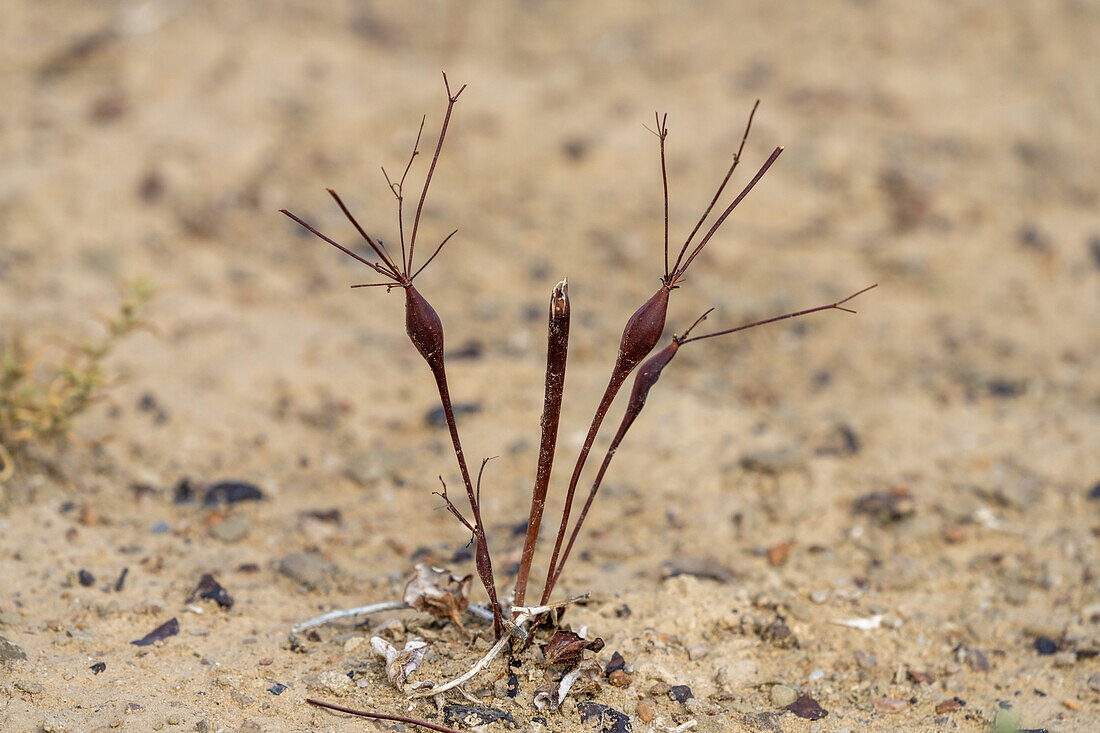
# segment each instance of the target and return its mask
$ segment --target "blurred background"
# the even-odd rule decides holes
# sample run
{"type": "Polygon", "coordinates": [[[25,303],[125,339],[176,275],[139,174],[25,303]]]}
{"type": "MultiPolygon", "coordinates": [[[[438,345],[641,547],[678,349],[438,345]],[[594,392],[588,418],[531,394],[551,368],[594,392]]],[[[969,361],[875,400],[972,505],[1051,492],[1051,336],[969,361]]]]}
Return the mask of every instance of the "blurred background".
{"type": "MultiPolygon", "coordinates": [[[[658,143],[643,127],[667,111],[671,242],[676,251],[722,179],[756,99],[761,105],[726,203],[778,144],[786,151],[702,254],[672,298],[666,340],[712,306],[712,329],[833,301],[874,282],[880,286],[854,303],[859,316],[831,313],[692,346],[671,366],[619,453],[565,583],[569,592],[659,593],[663,562],[686,555],[712,560],[741,578],[733,594],[797,600],[816,587],[871,587],[890,613],[914,617],[893,646],[943,668],[960,643],[1011,650],[1000,668],[1030,669],[1054,695],[1020,702],[1022,717],[1071,729],[1096,707],[1095,660],[1053,669],[1030,648],[1028,624],[1047,623],[1063,652],[1097,641],[1095,610],[1100,446],[1100,147],[1100,6],[1093,2],[568,3],[564,2],[147,2],[12,2],[0,23],[0,340],[41,356],[34,373],[65,366],[74,346],[104,333],[96,318],[117,308],[120,284],[145,277],[155,292],[137,329],[104,357],[101,399],[76,418],[61,447],[7,434],[18,471],[5,482],[4,510],[33,520],[4,526],[6,553],[32,546],[36,573],[81,562],[127,542],[146,543],[151,522],[166,521],[169,569],[137,581],[150,597],[170,597],[175,578],[230,558],[272,568],[286,548],[314,551],[350,575],[322,601],[331,608],[387,596],[419,547],[442,559],[466,538],[429,492],[458,478],[428,372],[405,338],[400,294],[347,288],[372,274],[276,213],[284,206],[348,246],[367,252],[324,189],[335,188],[368,230],[396,244],[396,208],[379,169],[401,173],[424,114],[424,139],[407,188],[416,198],[446,105],[441,70],[462,93],[423,213],[418,263],[454,227],[460,231],[417,282],[445,322],[452,390],[469,459],[501,455],[487,470],[484,511],[502,568],[514,564],[537,456],[548,293],[566,275],[573,304],[572,343],[552,510],[607,378],[624,320],[659,285],[663,223],[658,143]],[[258,483],[273,501],[247,513],[243,536],[209,539],[209,518],[172,507],[171,488],[185,475],[201,482],[233,477],[258,483]],[[79,541],[57,548],[59,501],[98,508],[79,541]],[[904,510],[859,513],[857,499],[876,492],[905,500],[904,510]],[[344,514],[338,527],[302,525],[301,512],[333,506],[344,514]],[[793,555],[773,564],[763,552],[786,543],[793,555]],[[921,644],[947,627],[962,635],[921,644]]],[[[255,594],[253,614],[308,615],[321,602],[285,581],[255,594]]],[[[26,587],[25,614],[64,615],[55,594],[26,587]]],[[[991,706],[996,685],[984,677],[958,683],[991,706]]],[[[812,662],[756,658],[758,667],[812,662]]],[[[822,654],[849,654],[839,638],[822,654]]]]}

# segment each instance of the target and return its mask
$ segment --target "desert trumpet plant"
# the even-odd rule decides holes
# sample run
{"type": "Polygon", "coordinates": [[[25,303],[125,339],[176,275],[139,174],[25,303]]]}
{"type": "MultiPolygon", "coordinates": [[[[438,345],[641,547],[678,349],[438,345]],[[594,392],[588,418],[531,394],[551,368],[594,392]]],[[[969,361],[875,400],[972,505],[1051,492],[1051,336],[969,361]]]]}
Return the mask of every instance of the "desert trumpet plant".
{"type": "MultiPolygon", "coordinates": [[[[423,119],[406,168],[398,181],[384,176],[397,204],[399,256],[362,227],[334,191],[328,192],[377,258],[368,259],[323,234],[288,210],[281,211],[308,231],[374,270],[384,281],[351,286],[401,288],[405,295],[405,325],[410,341],[428,365],[434,379],[470,507],[469,520],[449,499],[445,484],[439,494],[454,517],[471,532],[475,543],[475,567],[491,603],[498,648],[505,643],[504,631],[529,643],[533,636],[523,631],[517,620],[535,618],[535,612],[520,613],[524,603],[550,484],[564,391],[570,323],[570,305],[567,279],[555,285],[549,300],[546,377],[539,451],[525,540],[517,575],[510,619],[503,619],[480,504],[481,477],[488,459],[483,461],[475,484],[470,477],[450,397],[445,362],[443,325],[438,313],[412,283],[456,232],[448,234],[418,269],[413,262],[423,205],[441,152],[453,109],[465,86],[453,94],[444,74],[448,102],[435,150],[422,187],[407,239],[405,231],[404,184],[419,150],[423,119]]],[[[664,332],[671,293],[682,285],[686,272],[733,211],[755,187],[783,151],[777,146],[739,193],[725,206],[698,239],[741,160],[759,101],[750,114],[739,147],[708,204],[670,263],[668,180],[665,159],[667,117],[657,116],[654,132],[659,141],[664,204],[664,268],[657,291],[630,316],[622,332],[614,365],[585,437],[567,485],[560,523],[547,569],[540,607],[546,607],[614,454],[643,407],[650,391],[680,348],[689,343],[823,310],[849,310],[843,305],[867,289],[835,303],[705,335],[688,337],[705,316],[656,355],[649,357],[664,332]],[[624,415],[570,535],[569,529],[572,507],[584,466],[608,411],[628,377],[641,364],[624,415]]]]}

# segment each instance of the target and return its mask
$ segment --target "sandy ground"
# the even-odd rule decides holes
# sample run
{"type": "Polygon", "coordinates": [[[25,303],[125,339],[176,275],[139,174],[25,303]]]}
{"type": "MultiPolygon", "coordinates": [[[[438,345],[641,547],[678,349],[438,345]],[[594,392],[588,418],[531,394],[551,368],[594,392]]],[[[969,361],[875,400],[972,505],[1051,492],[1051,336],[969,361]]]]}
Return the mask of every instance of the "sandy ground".
{"type": "MultiPolygon", "coordinates": [[[[305,696],[442,721],[432,701],[404,703],[363,641],[375,629],[402,643],[408,633],[432,642],[416,681],[458,675],[490,645],[491,629],[466,616],[470,636],[413,612],[321,627],[317,638],[290,645],[288,627],[321,611],[399,597],[404,578],[419,559],[473,573],[462,530],[432,495],[439,475],[460,486],[446,431],[428,419],[437,402],[429,373],[404,336],[400,294],[346,288],[371,274],[275,213],[286,206],[347,243],[356,238],[323,189],[337,188],[371,230],[396,243],[394,207],[378,169],[402,167],[422,113],[430,148],[445,104],[439,70],[466,84],[421,224],[425,243],[461,231],[417,282],[444,318],[453,393],[470,462],[499,454],[486,473],[483,511],[503,588],[518,558],[537,451],[547,296],[558,278],[569,276],[574,331],[560,446],[542,547],[547,551],[567,475],[607,376],[623,321],[658,286],[662,224],[657,142],[641,125],[667,110],[672,243],[682,242],[727,166],[755,98],[762,99],[739,183],[780,143],[787,151],[706,250],[672,298],[666,339],[713,305],[710,323],[725,326],[831,301],[876,281],[853,316],[835,313],[684,348],[621,448],[558,594],[592,593],[565,619],[625,657],[632,683],[591,689],[548,716],[548,731],[583,730],[579,705],[592,700],[632,715],[634,731],[671,729],[695,719],[697,731],[1094,729],[1100,714],[1100,489],[1100,145],[1100,6],[1087,2],[552,3],[11,2],[0,24],[0,337],[55,348],[98,333],[95,316],[114,307],[118,281],[147,275],[158,288],[145,331],[124,342],[107,364],[116,380],[64,450],[42,449],[3,489],[0,518],[0,730],[353,731],[376,724],[307,706],[305,696]],[[229,478],[256,484],[266,498],[215,509],[173,500],[185,476],[198,488],[229,478]],[[230,609],[188,597],[203,573],[212,573],[236,602],[230,609]],[[829,714],[811,722],[780,706],[805,693],[829,714]],[[180,633],[149,647],[129,643],[174,617],[180,633]],[[689,685],[692,701],[670,700],[670,685],[689,685]],[[871,630],[836,624],[870,618],[871,630]]],[[[501,696],[508,672],[500,661],[466,690],[534,731],[532,693],[546,683],[536,653],[517,660],[518,697],[501,696]]]]}

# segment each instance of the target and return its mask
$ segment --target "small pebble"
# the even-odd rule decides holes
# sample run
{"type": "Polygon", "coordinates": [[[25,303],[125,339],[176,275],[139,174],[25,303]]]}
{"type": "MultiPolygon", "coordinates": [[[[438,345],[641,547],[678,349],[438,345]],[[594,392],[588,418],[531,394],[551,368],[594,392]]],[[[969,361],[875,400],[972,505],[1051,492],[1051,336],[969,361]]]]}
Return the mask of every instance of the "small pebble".
{"type": "Polygon", "coordinates": [[[210,529],[210,534],[213,538],[225,543],[229,544],[237,542],[246,537],[250,530],[250,525],[247,519],[243,516],[239,515],[235,515],[224,520],[214,525],[210,529]]]}
{"type": "Polygon", "coordinates": [[[911,669],[908,669],[906,675],[909,681],[920,684],[930,684],[935,681],[933,676],[927,673],[911,669]]]}
{"type": "Polygon", "coordinates": [[[644,722],[649,722],[654,719],[656,712],[656,708],[653,702],[648,699],[643,699],[637,703],[636,712],[640,720],[644,722]]]}
{"type": "Polygon", "coordinates": [[[310,590],[327,590],[336,571],[336,566],[315,554],[300,552],[295,552],[287,555],[280,561],[279,568],[280,573],[293,580],[310,590]]]}
{"type": "Polygon", "coordinates": [[[1053,656],[1052,662],[1055,667],[1067,668],[1075,665],[1077,661],[1077,655],[1073,652],[1068,651],[1064,652],[1059,652],[1053,656]]]}
{"type": "Polygon", "coordinates": [[[22,648],[3,637],[0,637],[0,662],[13,662],[19,660],[27,660],[26,654],[22,648]]]}
{"type": "Polygon", "coordinates": [[[797,692],[791,687],[784,685],[774,685],[771,689],[770,694],[771,700],[774,706],[784,708],[794,703],[798,697],[797,692]]]}
{"type": "Polygon", "coordinates": [[[1096,482],[1091,488],[1088,493],[1088,498],[1094,500],[1100,500],[1100,482],[1096,482]]]}
{"type": "Polygon", "coordinates": [[[354,654],[361,651],[365,653],[369,647],[369,643],[365,636],[353,636],[344,643],[343,650],[345,654],[354,654]]]}
{"type": "Polygon", "coordinates": [[[176,726],[180,724],[181,720],[180,716],[176,714],[173,714],[168,717],[166,721],[168,725],[176,726]]]}
{"type": "Polygon", "coordinates": [[[15,682],[15,688],[30,695],[40,694],[42,692],[43,688],[41,684],[37,682],[26,680],[19,680],[15,682]]]}
{"type": "Polygon", "coordinates": [[[817,669],[812,671],[808,677],[809,681],[814,682],[823,679],[824,675],[824,671],[820,669],[817,669]]]}
{"type": "Polygon", "coordinates": [[[1090,689],[1100,692],[1100,671],[1099,671],[1092,674],[1088,679],[1087,684],[1090,689]]]}
{"type": "Polygon", "coordinates": [[[613,686],[622,688],[629,686],[632,682],[632,676],[621,669],[613,671],[609,677],[609,681],[613,686]]]}
{"type": "Polygon", "coordinates": [[[781,542],[769,548],[766,553],[767,561],[771,566],[776,567],[784,565],[790,557],[791,551],[791,542],[781,542]]]}
{"type": "Polygon", "coordinates": [[[271,687],[267,690],[272,694],[277,696],[282,694],[289,687],[277,682],[271,687]]]}
{"type": "Polygon", "coordinates": [[[616,671],[623,670],[626,665],[624,657],[617,651],[612,654],[612,656],[605,668],[605,673],[609,676],[616,671]]]}
{"type": "Polygon", "coordinates": [[[95,576],[90,572],[84,569],[80,569],[78,573],[78,581],[82,587],[91,587],[95,582],[95,576]]]}
{"type": "Polygon", "coordinates": [[[705,658],[709,653],[709,647],[704,644],[701,643],[690,646],[687,650],[689,659],[694,661],[705,658]]]}
{"type": "Polygon", "coordinates": [[[1082,710],[1081,705],[1078,701],[1071,699],[1066,699],[1062,700],[1062,705],[1068,709],[1075,712],[1082,710]]]}
{"type": "Polygon", "coordinates": [[[245,501],[261,501],[264,497],[263,493],[257,486],[245,482],[233,481],[215,483],[205,492],[202,503],[208,507],[223,504],[234,504],[245,501]]]}
{"type": "Polygon", "coordinates": [[[804,719],[811,720],[819,720],[829,715],[827,711],[822,708],[818,702],[808,694],[803,694],[793,703],[785,708],[797,716],[804,719]]]}
{"type": "Polygon", "coordinates": [[[353,692],[354,688],[353,682],[347,675],[335,670],[328,670],[320,674],[318,684],[319,688],[326,691],[335,696],[342,697],[353,692]]]}
{"type": "Polygon", "coordinates": [[[1057,644],[1052,639],[1045,637],[1038,637],[1034,643],[1034,647],[1037,653],[1043,656],[1052,655],[1057,652],[1057,644]]]}
{"type": "Polygon", "coordinates": [[[874,701],[874,706],[877,711],[883,713],[896,713],[905,709],[908,705],[907,701],[897,698],[884,697],[874,701]]]}
{"type": "Polygon", "coordinates": [[[683,703],[694,696],[689,686],[685,685],[675,685],[670,688],[667,695],[675,702],[683,703]]]}
{"type": "Polygon", "coordinates": [[[811,592],[809,597],[812,603],[820,605],[826,603],[829,599],[831,594],[829,590],[820,589],[811,592]]]}

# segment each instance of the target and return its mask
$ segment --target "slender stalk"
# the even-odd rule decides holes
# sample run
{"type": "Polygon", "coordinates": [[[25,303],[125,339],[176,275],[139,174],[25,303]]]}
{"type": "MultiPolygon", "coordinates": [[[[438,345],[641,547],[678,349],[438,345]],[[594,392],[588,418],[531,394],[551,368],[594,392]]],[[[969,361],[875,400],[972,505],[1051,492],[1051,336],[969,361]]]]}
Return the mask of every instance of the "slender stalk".
{"type": "Polygon", "coordinates": [[[475,540],[475,564],[479,577],[486,589],[494,614],[494,637],[499,639],[503,632],[503,622],[496,590],[493,570],[482,518],[479,499],[470,478],[458,432],[448,388],[445,370],[441,358],[438,367],[429,362],[437,384],[440,399],[445,415],[453,446],[471,507],[475,540]]]}
{"type": "Polygon", "coordinates": [[[419,726],[443,733],[461,733],[456,729],[409,717],[396,715],[391,715],[359,710],[306,697],[305,701],[310,704],[353,715],[374,719],[384,720],[419,726]]]}
{"type": "Polygon", "coordinates": [[[570,310],[567,279],[563,279],[555,288],[550,298],[548,322],[548,338],[544,401],[544,408],[541,421],[541,437],[536,476],[522,557],[517,576],[513,605],[523,606],[530,572],[544,509],[554,459],[565,379],[570,319],[570,310]]]}

